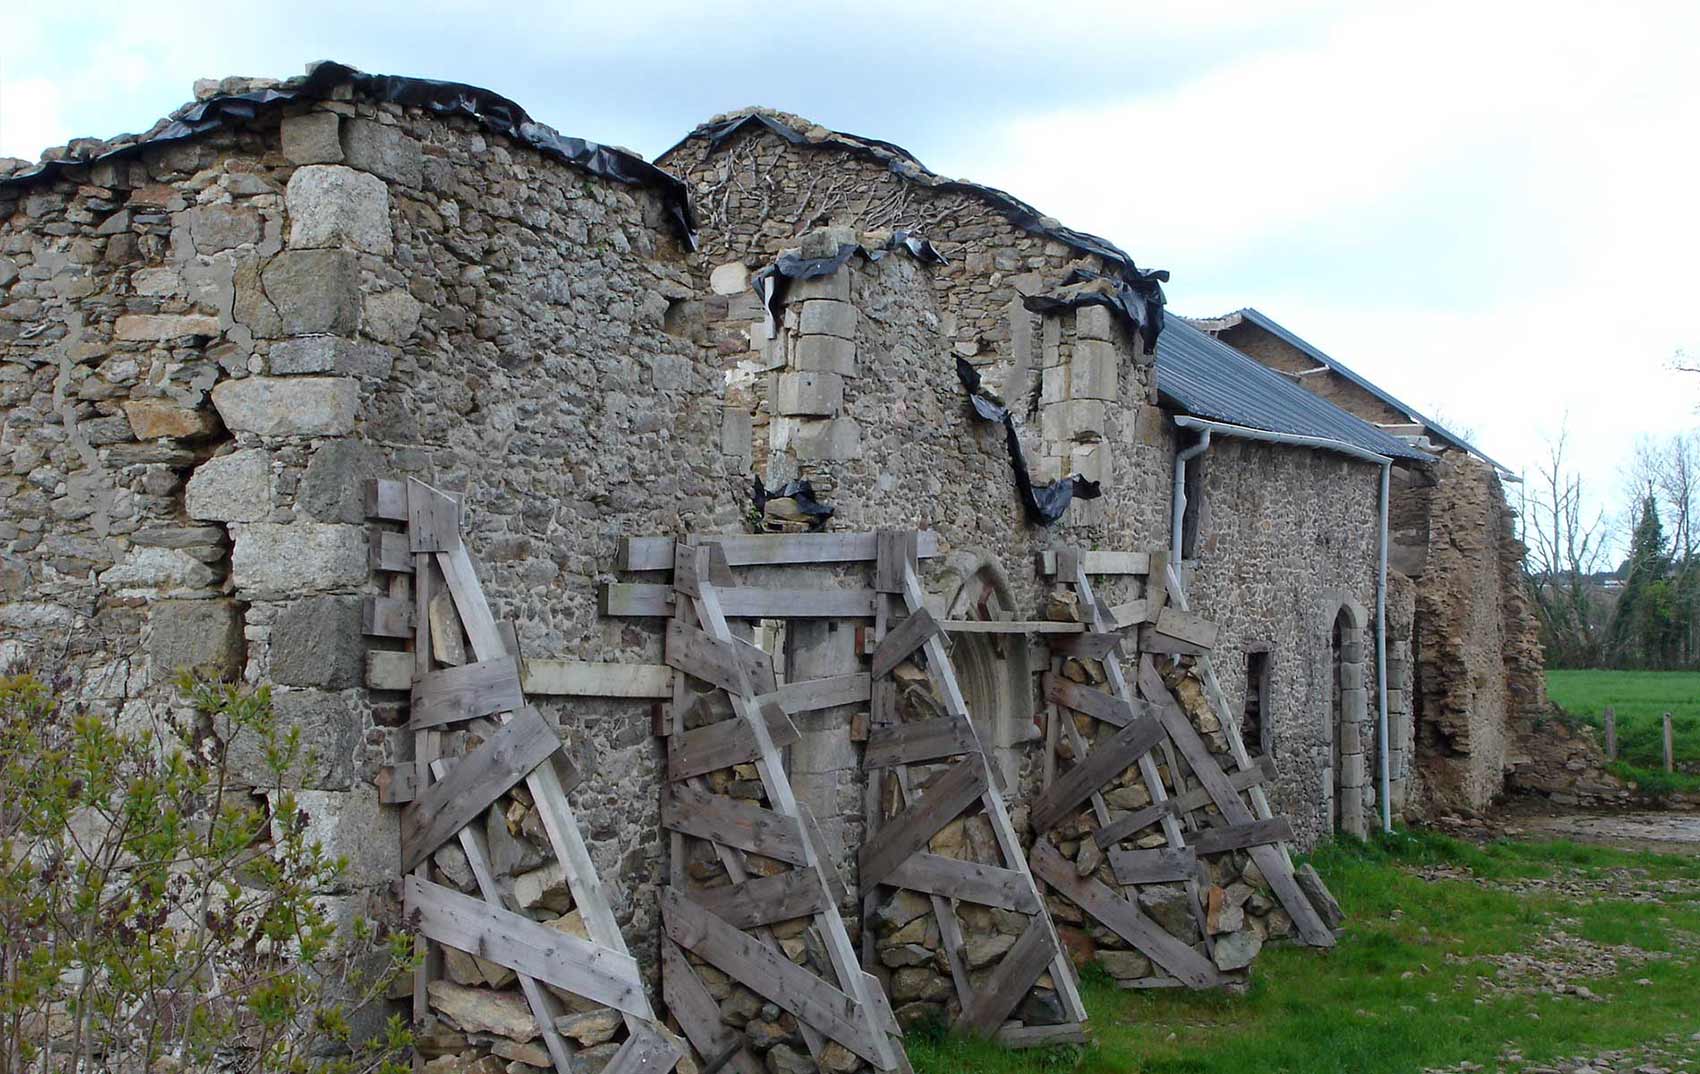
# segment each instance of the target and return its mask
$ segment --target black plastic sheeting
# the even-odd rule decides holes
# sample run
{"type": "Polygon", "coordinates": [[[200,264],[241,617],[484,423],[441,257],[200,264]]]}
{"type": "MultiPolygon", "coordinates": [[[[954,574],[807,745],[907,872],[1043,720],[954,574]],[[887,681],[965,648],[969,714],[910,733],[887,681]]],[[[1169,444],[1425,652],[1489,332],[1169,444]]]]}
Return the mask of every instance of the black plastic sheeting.
{"type": "Polygon", "coordinates": [[[817,499],[811,483],[806,479],[796,479],[775,490],[767,489],[759,475],[753,475],[752,480],[752,500],[757,512],[764,510],[769,499],[790,498],[796,502],[799,512],[807,517],[811,531],[817,531],[823,528],[836,509],[822,503],[817,499]]]}
{"type": "Polygon", "coordinates": [[[718,123],[702,125],[660,156],[665,157],[693,138],[706,138],[711,152],[744,129],[758,126],[801,148],[831,148],[845,150],[883,164],[893,173],[911,179],[921,178],[931,190],[970,192],[995,204],[1012,222],[1025,230],[1057,240],[1078,251],[1093,254],[1121,267],[1115,279],[1131,296],[1124,313],[1140,318],[1132,323],[1141,331],[1146,353],[1153,353],[1162,325],[1162,312],[1166,300],[1161,285],[1170,278],[1166,270],[1140,270],[1129,254],[1103,238],[1063,226],[1020,199],[996,188],[961,180],[944,179],[931,172],[912,153],[892,143],[835,132],[820,140],[814,140],[768,114],[754,112],[718,123]]]}
{"type": "MultiPolygon", "coordinates": [[[[1131,330],[1139,330],[1144,341],[1143,351],[1147,354],[1155,353],[1157,339],[1164,327],[1164,307],[1161,290],[1157,290],[1155,302],[1147,291],[1131,287],[1123,277],[1108,277],[1086,269],[1074,269],[1063,282],[1062,287],[1068,289],[1067,293],[1029,296],[1023,300],[1024,307],[1032,312],[1044,313],[1076,308],[1086,305],[1104,305],[1120,316],[1131,330]],[[1104,288],[1088,286],[1102,280],[1104,288]]],[[[1155,270],[1147,274],[1153,281],[1166,282],[1169,278],[1168,270],[1155,270]]]]}
{"type": "Polygon", "coordinates": [[[17,173],[0,182],[10,184],[50,177],[65,169],[135,154],[146,147],[183,141],[220,128],[229,122],[251,120],[268,107],[296,100],[325,98],[334,87],[349,81],[361,95],[381,101],[471,117],[488,130],[511,137],[551,157],[605,179],[628,185],[654,187],[662,193],[671,219],[681,238],[695,249],[697,228],[684,182],[630,152],[562,135],[549,126],[535,122],[519,104],[492,91],[464,84],[400,76],[367,74],[340,63],[328,61],[315,64],[306,76],[260,91],[214,97],[187,107],[140,140],[95,157],[45,162],[31,171],[17,173]]]}
{"type": "Polygon", "coordinates": [[[978,371],[962,357],[956,357],[957,375],[969,393],[970,401],[979,420],[1002,423],[1017,489],[1029,521],[1049,526],[1060,519],[1074,499],[1096,499],[1102,494],[1101,485],[1078,474],[1038,487],[1034,486],[1012,413],[983,389],[978,371]]]}
{"type": "Polygon", "coordinates": [[[876,263],[891,252],[905,251],[922,262],[943,265],[949,261],[927,241],[901,230],[895,232],[881,245],[872,249],[856,243],[842,243],[832,257],[804,258],[796,253],[787,253],[778,258],[775,263],[760,270],[752,277],[751,286],[762,299],[767,316],[767,327],[771,338],[784,300],[787,282],[793,279],[808,279],[830,275],[842,268],[857,252],[876,263]]]}

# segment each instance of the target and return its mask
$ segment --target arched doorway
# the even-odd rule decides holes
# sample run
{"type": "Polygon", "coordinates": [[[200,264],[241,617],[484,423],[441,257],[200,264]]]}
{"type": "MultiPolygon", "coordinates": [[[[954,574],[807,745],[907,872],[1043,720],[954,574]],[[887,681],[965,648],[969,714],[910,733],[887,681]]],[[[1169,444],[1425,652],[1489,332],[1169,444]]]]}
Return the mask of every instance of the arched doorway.
{"type": "Polygon", "coordinates": [[[1328,681],[1329,717],[1331,823],[1334,830],[1362,838],[1368,834],[1366,809],[1372,807],[1368,757],[1373,736],[1369,733],[1365,664],[1367,614],[1360,603],[1345,597],[1330,620],[1328,681]]]}
{"type": "MultiPolygon", "coordinates": [[[[951,661],[978,735],[1003,780],[1007,797],[1018,795],[1023,744],[1034,736],[1032,678],[1025,635],[998,633],[956,633],[951,635],[951,661]]],[[[946,572],[956,577],[956,589],[947,603],[947,619],[999,620],[1020,618],[1003,569],[994,557],[971,552],[954,554],[945,565],[946,572]]]]}

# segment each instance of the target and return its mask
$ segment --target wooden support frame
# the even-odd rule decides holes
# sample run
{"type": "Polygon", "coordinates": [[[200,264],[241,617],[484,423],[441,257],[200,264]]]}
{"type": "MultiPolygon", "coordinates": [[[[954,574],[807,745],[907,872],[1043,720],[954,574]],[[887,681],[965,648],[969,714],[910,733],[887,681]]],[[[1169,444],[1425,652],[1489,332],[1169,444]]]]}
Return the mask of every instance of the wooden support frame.
{"type": "Polygon", "coordinates": [[[374,481],[368,486],[368,514],[379,522],[405,522],[406,534],[377,527],[371,564],[391,577],[389,595],[368,598],[364,621],[368,634],[411,642],[413,653],[374,651],[368,661],[368,681],[374,689],[410,690],[415,759],[390,771],[387,798],[408,803],[403,815],[403,894],[427,956],[414,977],[414,1020],[419,1024],[430,1018],[426,984],[440,971],[432,941],[448,944],[514,970],[557,1074],[574,1074],[574,1049],[554,1026],[561,1007],[544,982],[620,1011],[628,1036],[607,1067],[611,1074],[667,1074],[682,1056],[672,1036],[658,1024],[564,793],[554,762],[561,744],[555,731],[525,700],[513,632],[495,623],[459,528],[459,502],[421,482],[374,481]],[[493,874],[478,819],[506,791],[523,780],[589,935],[586,940],[558,932],[508,908],[493,874]],[[472,896],[430,882],[426,858],[446,840],[459,837],[480,893],[472,896]],[[450,766],[440,755],[443,728],[489,717],[497,722],[477,750],[450,766]],[[463,641],[470,644],[472,664],[461,651],[463,641]]]}

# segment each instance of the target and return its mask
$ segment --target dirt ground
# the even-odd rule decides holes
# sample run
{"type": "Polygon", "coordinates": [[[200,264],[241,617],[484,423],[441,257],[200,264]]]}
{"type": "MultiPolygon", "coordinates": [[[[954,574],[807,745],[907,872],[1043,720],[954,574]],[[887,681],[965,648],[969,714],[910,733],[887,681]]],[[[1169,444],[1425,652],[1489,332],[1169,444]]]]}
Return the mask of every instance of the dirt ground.
{"type": "Polygon", "coordinates": [[[1482,822],[1459,825],[1485,834],[1560,838],[1654,852],[1700,856],[1700,813],[1687,811],[1586,812],[1559,810],[1543,799],[1517,798],[1507,802],[1482,822]]]}

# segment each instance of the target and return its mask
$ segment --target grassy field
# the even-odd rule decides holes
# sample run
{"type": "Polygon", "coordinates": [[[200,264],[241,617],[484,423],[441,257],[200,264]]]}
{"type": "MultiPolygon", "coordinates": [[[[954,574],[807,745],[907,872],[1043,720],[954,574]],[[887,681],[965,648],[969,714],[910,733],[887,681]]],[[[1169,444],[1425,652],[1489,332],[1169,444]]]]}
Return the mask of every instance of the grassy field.
{"type": "Polygon", "coordinates": [[[1616,709],[1621,774],[1636,780],[1648,789],[1700,791],[1700,672],[1653,672],[1597,670],[1556,670],[1548,672],[1548,696],[1565,712],[1603,729],[1603,711],[1608,705],[1616,709]],[[1662,771],[1662,713],[1672,712],[1678,777],[1669,780],[1662,771]]]}
{"type": "Polygon", "coordinates": [[[1090,1046],[1015,1053],[940,1033],[911,1033],[910,1053],[917,1072],[1140,1074],[1395,1074],[1473,1063],[1508,1070],[1671,1038],[1682,1057],[1700,1060],[1700,1004],[1700,858],[1675,858],[1566,843],[1497,842],[1481,848],[1439,836],[1400,834],[1369,844],[1327,846],[1312,858],[1349,914],[1342,943],[1330,953],[1292,947],[1267,948],[1256,964],[1247,996],[1161,991],[1128,993],[1089,973],[1084,984],[1095,1038],[1090,1046]],[[1582,986],[1593,996],[1551,993],[1554,980],[1582,986]],[[1540,960],[1532,971],[1522,956],[1540,960]]]}

